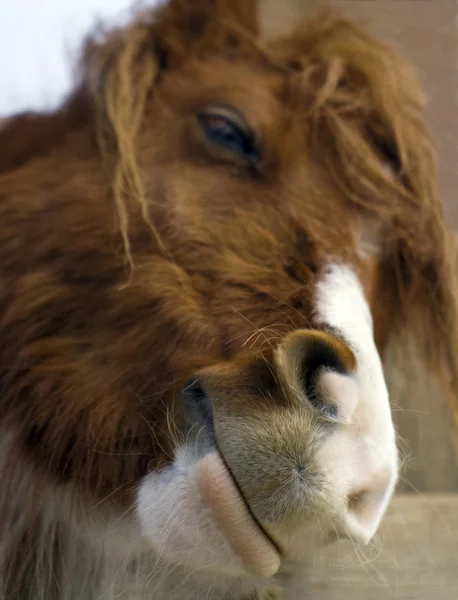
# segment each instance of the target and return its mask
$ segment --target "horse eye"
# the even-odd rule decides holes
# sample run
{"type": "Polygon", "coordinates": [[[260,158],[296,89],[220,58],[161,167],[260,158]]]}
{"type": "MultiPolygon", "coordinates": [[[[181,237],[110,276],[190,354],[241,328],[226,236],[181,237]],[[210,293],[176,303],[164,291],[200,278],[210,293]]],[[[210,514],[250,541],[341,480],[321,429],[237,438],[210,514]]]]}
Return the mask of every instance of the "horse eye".
{"type": "Polygon", "coordinates": [[[247,127],[236,121],[229,116],[224,114],[213,112],[201,112],[197,114],[197,120],[203,132],[208,140],[237,154],[249,162],[252,163],[258,160],[259,155],[252,132],[247,127]]]}

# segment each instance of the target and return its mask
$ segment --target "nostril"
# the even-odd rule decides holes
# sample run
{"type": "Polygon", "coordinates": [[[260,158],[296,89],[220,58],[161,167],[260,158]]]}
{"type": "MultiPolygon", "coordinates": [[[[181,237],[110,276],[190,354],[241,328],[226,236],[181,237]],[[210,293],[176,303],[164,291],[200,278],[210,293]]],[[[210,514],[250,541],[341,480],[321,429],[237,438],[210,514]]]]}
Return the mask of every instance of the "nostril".
{"type": "Polygon", "coordinates": [[[348,498],[347,503],[348,510],[352,513],[356,515],[363,512],[367,504],[370,493],[368,490],[360,490],[351,494],[350,494],[348,498]]]}
{"type": "Polygon", "coordinates": [[[194,401],[201,401],[206,395],[206,393],[199,377],[194,377],[187,382],[182,389],[182,394],[186,397],[191,399],[194,401]]]}
{"type": "Polygon", "coordinates": [[[206,390],[200,377],[194,377],[187,382],[182,388],[180,396],[183,416],[185,423],[188,427],[193,427],[200,425],[207,427],[209,431],[213,432],[213,412],[210,398],[206,390]]]}
{"type": "Polygon", "coordinates": [[[332,373],[342,375],[349,375],[354,368],[353,356],[351,354],[338,339],[330,336],[313,336],[308,343],[303,356],[302,383],[304,389],[310,402],[323,411],[323,407],[329,415],[334,418],[338,417],[337,406],[331,402],[326,402],[327,398],[323,397],[322,388],[320,385],[321,376],[325,373],[332,373]]]}
{"type": "Polygon", "coordinates": [[[380,517],[383,495],[374,491],[366,490],[360,490],[349,495],[347,502],[349,534],[353,536],[367,541],[371,538],[377,527],[380,517]]]}

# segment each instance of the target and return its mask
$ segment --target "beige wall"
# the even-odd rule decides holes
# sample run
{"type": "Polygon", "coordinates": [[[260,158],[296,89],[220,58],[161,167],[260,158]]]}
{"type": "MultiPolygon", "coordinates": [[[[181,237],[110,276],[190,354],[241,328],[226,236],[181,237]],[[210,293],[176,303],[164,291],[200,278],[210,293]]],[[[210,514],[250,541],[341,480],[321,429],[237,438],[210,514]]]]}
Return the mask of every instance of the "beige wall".
{"type": "MultiPolygon", "coordinates": [[[[414,64],[430,98],[429,117],[431,126],[436,138],[439,155],[439,177],[449,222],[458,232],[458,46],[457,42],[458,2],[454,0],[260,0],[263,30],[267,37],[288,32],[294,24],[309,12],[326,3],[338,8],[346,14],[363,20],[375,33],[396,44],[401,53],[414,64]]],[[[445,491],[458,490],[458,473],[450,413],[444,401],[439,403],[432,384],[430,398],[420,406],[418,397],[401,398],[403,411],[395,410],[394,416],[399,434],[405,441],[404,447],[409,454],[405,475],[406,481],[400,486],[405,490],[445,491]]]]}

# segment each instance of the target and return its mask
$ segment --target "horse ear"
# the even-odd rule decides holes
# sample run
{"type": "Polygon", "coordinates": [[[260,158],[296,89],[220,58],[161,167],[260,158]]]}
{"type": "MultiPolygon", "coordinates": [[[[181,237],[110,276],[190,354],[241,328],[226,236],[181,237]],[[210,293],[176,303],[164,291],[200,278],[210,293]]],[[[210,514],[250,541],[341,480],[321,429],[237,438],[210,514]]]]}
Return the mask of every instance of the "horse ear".
{"type": "Polygon", "coordinates": [[[200,15],[204,17],[216,18],[222,20],[229,20],[253,34],[258,34],[258,8],[259,0],[168,0],[161,9],[162,14],[174,15],[175,18],[192,15],[200,15]]]}
{"type": "Polygon", "coordinates": [[[221,5],[220,10],[228,15],[232,19],[248,32],[257,37],[259,33],[259,11],[258,0],[220,0],[221,5]]]}
{"type": "Polygon", "coordinates": [[[258,34],[258,0],[170,0],[154,10],[150,9],[140,13],[135,21],[127,27],[123,27],[106,32],[97,32],[89,38],[84,47],[80,65],[83,82],[97,94],[105,88],[110,75],[124,72],[130,81],[123,82],[122,86],[142,83],[152,85],[160,75],[164,68],[178,65],[190,56],[208,52],[224,52],[228,48],[232,49],[236,45],[253,42],[258,34]]]}

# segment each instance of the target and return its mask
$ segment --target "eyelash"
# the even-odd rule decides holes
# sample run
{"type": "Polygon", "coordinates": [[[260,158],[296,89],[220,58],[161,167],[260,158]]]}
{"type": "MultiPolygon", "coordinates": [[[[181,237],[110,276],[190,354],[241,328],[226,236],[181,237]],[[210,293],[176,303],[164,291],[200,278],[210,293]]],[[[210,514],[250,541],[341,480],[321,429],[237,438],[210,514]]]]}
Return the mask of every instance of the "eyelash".
{"type": "Polygon", "coordinates": [[[209,141],[227,149],[237,154],[249,164],[256,164],[260,157],[253,133],[228,116],[215,112],[201,112],[197,114],[198,122],[203,132],[209,141]]]}

